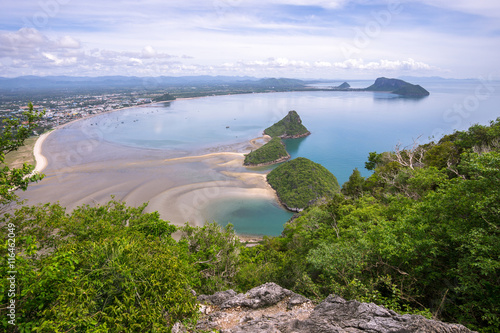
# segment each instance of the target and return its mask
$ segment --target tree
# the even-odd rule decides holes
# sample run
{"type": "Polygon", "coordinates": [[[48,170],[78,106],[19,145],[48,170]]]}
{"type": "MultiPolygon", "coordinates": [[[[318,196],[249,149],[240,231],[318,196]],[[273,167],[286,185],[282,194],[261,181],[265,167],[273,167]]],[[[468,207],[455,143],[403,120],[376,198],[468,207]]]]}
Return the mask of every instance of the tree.
{"type": "Polygon", "coordinates": [[[181,229],[183,233],[180,243],[186,246],[187,250],[191,257],[192,266],[201,273],[201,285],[199,291],[206,293],[211,293],[233,287],[231,283],[238,271],[239,263],[239,254],[241,250],[241,245],[239,240],[234,231],[233,226],[229,223],[225,228],[214,222],[212,223],[207,223],[202,227],[192,227],[187,224],[181,229]]]}
{"type": "MultiPolygon", "coordinates": [[[[16,300],[15,326],[8,323],[9,317],[3,314],[0,318],[0,331],[15,332],[170,332],[170,328],[178,321],[186,323],[195,322],[198,312],[196,300],[191,288],[199,283],[198,273],[186,258],[187,254],[184,247],[179,247],[170,235],[177,228],[160,219],[158,213],[144,213],[145,205],[136,208],[114,201],[93,208],[87,205],[76,208],[69,216],[59,204],[49,204],[29,207],[25,206],[0,218],[0,235],[6,235],[11,224],[19,231],[15,241],[17,255],[15,260],[16,278],[16,298],[7,297],[10,283],[7,279],[0,279],[0,308],[6,309],[12,298],[16,300]]],[[[0,258],[6,258],[9,252],[7,241],[0,244],[0,258]]],[[[9,265],[0,265],[0,276],[9,276],[9,265]]]]}
{"type": "Polygon", "coordinates": [[[422,166],[423,162],[423,158],[425,153],[425,149],[420,145],[418,143],[418,137],[412,144],[411,148],[407,147],[401,148],[401,143],[395,146],[394,154],[392,155],[393,161],[397,162],[404,167],[408,167],[413,170],[415,167],[422,166]]]}
{"type": "Polygon", "coordinates": [[[360,172],[356,167],[353,171],[353,172],[349,178],[348,182],[347,182],[343,184],[341,192],[345,195],[356,198],[362,195],[363,193],[363,186],[365,182],[365,178],[361,176],[360,172]]]}
{"type": "Polygon", "coordinates": [[[34,166],[25,163],[22,168],[11,168],[5,164],[5,156],[10,152],[15,151],[24,144],[24,142],[32,133],[38,120],[43,116],[44,112],[34,111],[31,101],[28,105],[28,111],[24,112],[20,118],[13,117],[4,120],[0,136],[0,212],[3,212],[8,204],[12,202],[17,202],[18,198],[15,192],[16,189],[26,190],[30,182],[38,181],[42,179],[43,175],[33,173],[34,166]]]}

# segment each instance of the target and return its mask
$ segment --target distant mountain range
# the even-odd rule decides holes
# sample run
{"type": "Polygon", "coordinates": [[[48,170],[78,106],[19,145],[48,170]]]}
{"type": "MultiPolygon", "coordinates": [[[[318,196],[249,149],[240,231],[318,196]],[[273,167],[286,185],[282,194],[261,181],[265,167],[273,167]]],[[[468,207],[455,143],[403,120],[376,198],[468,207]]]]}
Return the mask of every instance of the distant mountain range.
{"type": "Polygon", "coordinates": [[[47,76],[43,77],[35,76],[22,76],[15,78],[4,78],[0,77],[0,89],[42,89],[46,90],[51,89],[90,88],[111,88],[151,88],[156,87],[179,86],[225,84],[233,84],[237,82],[256,82],[258,79],[250,77],[224,76],[197,76],[175,77],[164,76],[156,77],[115,76],[89,77],[55,76],[47,76]]]}
{"type": "MultiPolygon", "coordinates": [[[[414,85],[399,79],[378,78],[373,85],[364,89],[352,89],[346,81],[338,87],[322,88],[316,88],[308,86],[312,81],[287,78],[259,78],[244,76],[204,76],[192,76],[174,77],[170,76],[148,77],[122,76],[84,77],[60,76],[48,76],[44,77],[34,76],[25,76],[14,78],[0,78],[0,91],[18,93],[52,92],[56,91],[60,93],[82,91],[101,91],[121,89],[134,90],[145,90],[180,89],[202,88],[206,91],[224,91],[231,89],[233,93],[242,92],[305,90],[377,91],[387,91],[403,96],[416,97],[429,95],[428,91],[418,85],[414,85]]],[[[322,82],[316,80],[313,82],[322,82]]]]}

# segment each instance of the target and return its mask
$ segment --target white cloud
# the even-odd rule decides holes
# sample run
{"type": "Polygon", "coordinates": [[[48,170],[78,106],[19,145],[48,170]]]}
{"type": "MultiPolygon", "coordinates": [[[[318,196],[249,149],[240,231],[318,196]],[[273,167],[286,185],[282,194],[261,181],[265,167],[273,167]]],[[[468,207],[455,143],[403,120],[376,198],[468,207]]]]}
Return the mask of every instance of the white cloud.
{"type": "Polygon", "coordinates": [[[31,53],[30,49],[31,50],[47,45],[48,40],[45,36],[35,29],[27,28],[23,28],[18,31],[14,32],[0,32],[0,57],[14,57],[23,56],[27,52],[31,53]]]}
{"type": "Polygon", "coordinates": [[[142,56],[145,58],[153,58],[155,57],[157,53],[155,49],[151,46],[149,45],[145,47],[144,48],[142,51],[142,56]]]}
{"type": "Polygon", "coordinates": [[[45,52],[43,52],[42,55],[53,63],[53,65],[58,66],[72,66],[77,63],[77,59],[76,57],[72,57],[60,58],[53,54],[45,52]]]}
{"type": "Polygon", "coordinates": [[[62,48],[64,48],[77,49],[81,47],[80,42],[70,36],[64,36],[58,40],[58,46],[62,48]]]}
{"type": "Polygon", "coordinates": [[[337,62],[332,65],[336,68],[343,69],[372,70],[382,71],[422,71],[437,70],[437,68],[425,63],[416,61],[410,58],[406,60],[390,60],[382,59],[378,61],[372,61],[365,63],[364,59],[348,59],[342,62],[337,62]]]}
{"type": "Polygon", "coordinates": [[[264,60],[246,61],[242,61],[238,64],[243,67],[263,67],[271,69],[274,68],[289,68],[291,67],[296,69],[299,68],[310,68],[311,66],[309,62],[300,60],[292,60],[285,58],[271,58],[264,60]]]}
{"type": "Polygon", "coordinates": [[[427,75],[439,75],[449,69],[452,77],[469,77],[483,75],[496,68],[495,47],[499,42],[498,31],[500,25],[491,17],[500,16],[500,1],[476,0],[400,0],[405,8],[401,15],[394,15],[390,24],[381,24],[373,14],[387,9],[388,0],[202,0],[178,1],[144,0],[139,1],[125,0],[109,3],[95,1],[62,3],[55,15],[47,15],[38,1],[6,2],[7,11],[0,12],[0,19],[5,27],[14,27],[24,23],[24,18],[32,19],[36,13],[45,13],[48,17],[47,23],[39,29],[23,28],[16,31],[0,31],[0,76],[38,73],[76,75],[103,75],[114,74],[131,75],[208,74],[316,77],[344,77],[383,74],[388,71],[395,75],[411,72],[427,75]],[[449,26],[447,20],[435,21],[421,15],[432,11],[438,17],[453,19],[459,17],[466,21],[449,26]],[[356,47],[356,52],[346,54],[338,47],[347,43],[356,47]],[[358,46],[358,32],[368,36],[366,45],[358,46]],[[380,34],[367,29],[377,22],[381,25],[380,34]],[[325,9],[292,7],[283,9],[282,5],[321,7],[325,9]],[[471,18],[453,11],[485,16],[471,18]]]}
{"type": "Polygon", "coordinates": [[[332,64],[330,62],[320,61],[316,61],[314,64],[315,67],[322,68],[322,67],[324,68],[328,68],[332,67],[332,64]]]}

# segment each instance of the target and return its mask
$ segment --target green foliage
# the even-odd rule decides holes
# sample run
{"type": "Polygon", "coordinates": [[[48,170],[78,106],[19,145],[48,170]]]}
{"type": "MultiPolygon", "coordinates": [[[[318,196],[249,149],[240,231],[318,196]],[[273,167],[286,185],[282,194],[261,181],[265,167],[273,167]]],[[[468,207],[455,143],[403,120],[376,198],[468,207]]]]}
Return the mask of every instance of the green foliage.
{"type": "Polygon", "coordinates": [[[300,157],[282,164],[272,171],[267,176],[267,180],[272,187],[276,190],[278,196],[283,203],[289,207],[302,209],[306,207],[310,202],[325,197],[331,197],[340,190],[336,177],[324,167],[305,158],[300,157]]]}
{"type": "Polygon", "coordinates": [[[261,147],[256,150],[251,152],[245,156],[244,165],[270,164],[278,160],[289,157],[289,155],[279,137],[274,137],[267,143],[261,147]]]}
{"type": "Polygon", "coordinates": [[[176,97],[168,93],[166,93],[164,94],[156,97],[152,99],[153,101],[157,102],[164,101],[168,101],[175,100],[176,98],[176,97]]]}
{"type": "Polygon", "coordinates": [[[35,167],[25,163],[22,168],[9,168],[5,163],[5,155],[10,152],[17,150],[32,133],[37,121],[43,116],[44,112],[40,112],[34,111],[32,103],[28,103],[29,110],[24,112],[20,118],[12,118],[3,120],[0,136],[0,207],[4,206],[14,201],[17,201],[18,197],[15,192],[16,189],[26,190],[30,182],[38,181],[42,179],[44,175],[36,174],[31,174],[35,167]]]}
{"type": "Polygon", "coordinates": [[[309,132],[305,126],[303,125],[299,115],[298,115],[296,111],[292,110],[281,120],[270,127],[264,130],[264,134],[268,135],[272,137],[290,138],[295,137],[305,136],[309,134],[309,132]]]}
{"type": "Polygon", "coordinates": [[[375,169],[381,162],[381,158],[382,160],[381,154],[377,154],[376,152],[371,152],[369,153],[368,162],[365,162],[365,168],[368,170],[375,170],[375,169]]]}
{"type": "Polygon", "coordinates": [[[452,322],[458,322],[481,332],[497,332],[500,322],[500,152],[497,143],[500,138],[498,120],[489,126],[473,125],[469,131],[457,132],[436,143],[417,148],[426,150],[422,162],[415,163],[412,168],[398,162],[395,153],[370,154],[368,167],[376,172],[363,182],[355,170],[343,188],[342,193],[308,207],[285,226],[283,236],[265,241],[243,264],[241,271],[254,272],[251,279],[240,277],[240,283],[250,286],[269,280],[318,300],[333,293],[341,296],[380,304],[398,312],[419,314],[452,322]]]}
{"type": "Polygon", "coordinates": [[[426,151],[424,157],[424,161],[427,166],[431,166],[440,169],[446,168],[450,164],[454,165],[458,163],[459,157],[459,151],[455,144],[451,142],[447,141],[437,145],[434,145],[426,151]]]}
{"type": "Polygon", "coordinates": [[[364,190],[365,178],[361,176],[360,172],[356,167],[346,183],[344,183],[341,190],[344,195],[356,198],[361,196],[362,195],[364,190]]]}
{"type": "Polygon", "coordinates": [[[135,332],[150,331],[166,332],[176,322],[195,316],[197,308],[195,298],[189,290],[190,286],[189,266],[179,260],[169,248],[164,246],[158,239],[119,237],[109,240],[102,240],[98,242],[86,242],[81,254],[79,264],[73,280],[58,286],[58,294],[53,306],[44,312],[44,320],[37,331],[48,332],[74,330],[79,331],[98,330],[127,331],[135,332]]]}
{"type": "MultiPolygon", "coordinates": [[[[137,332],[150,331],[167,332],[176,321],[194,321],[197,316],[196,300],[191,291],[192,286],[199,285],[199,274],[186,259],[188,255],[183,247],[178,245],[169,235],[177,228],[160,219],[157,213],[144,214],[145,205],[134,209],[114,200],[105,205],[95,207],[83,206],[78,208],[70,215],[65,214],[63,208],[58,205],[48,205],[21,208],[13,214],[6,214],[2,219],[2,234],[6,235],[9,226],[16,226],[16,230],[22,231],[22,237],[16,238],[16,269],[18,273],[16,304],[17,316],[16,323],[20,330],[43,332],[86,331],[99,332],[118,332],[122,331],[137,332]]],[[[1,325],[3,329],[12,328],[3,315],[1,325]]],[[[0,290],[5,291],[7,287],[7,279],[1,279],[0,290]]],[[[0,250],[1,257],[6,258],[7,248],[5,244],[0,250]]],[[[8,266],[3,264],[0,268],[3,277],[7,274],[8,266]]],[[[0,303],[4,307],[7,300],[3,291],[0,303]]]]}
{"type": "Polygon", "coordinates": [[[235,234],[231,223],[224,228],[214,222],[198,228],[192,227],[186,224],[181,230],[184,233],[180,243],[185,245],[190,256],[189,260],[191,265],[195,267],[201,274],[201,283],[199,286],[198,291],[209,294],[233,287],[232,283],[234,276],[238,273],[239,255],[241,249],[241,245],[238,238],[235,234]]]}

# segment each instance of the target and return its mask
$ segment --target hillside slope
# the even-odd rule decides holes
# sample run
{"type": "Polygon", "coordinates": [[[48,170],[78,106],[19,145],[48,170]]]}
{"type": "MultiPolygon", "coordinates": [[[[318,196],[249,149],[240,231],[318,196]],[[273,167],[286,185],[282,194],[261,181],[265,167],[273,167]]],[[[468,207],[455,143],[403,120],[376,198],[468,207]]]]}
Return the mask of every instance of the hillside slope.
{"type": "Polygon", "coordinates": [[[311,202],[323,197],[331,197],[339,191],[340,187],[335,176],[329,171],[321,165],[313,162],[305,158],[300,157],[279,166],[267,175],[267,181],[275,190],[281,202],[288,209],[292,211],[301,211],[311,202]]]}
{"type": "Polygon", "coordinates": [[[298,138],[306,136],[310,134],[306,127],[302,124],[302,120],[295,110],[291,110],[283,119],[264,130],[264,134],[268,135],[272,137],[280,137],[284,139],[293,138],[298,138]]]}
{"type": "Polygon", "coordinates": [[[375,83],[368,87],[363,90],[369,91],[373,91],[390,92],[401,96],[414,97],[421,97],[428,96],[430,93],[425,89],[419,85],[414,85],[405,81],[397,79],[381,77],[376,79],[375,83]]]}
{"type": "Polygon", "coordinates": [[[284,145],[279,137],[275,137],[267,143],[261,147],[251,152],[245,156],[244,165],[247,166],[261,166],[273,164],[283,162],[289,159],[291,157],[286,150],[284,145]]]}

